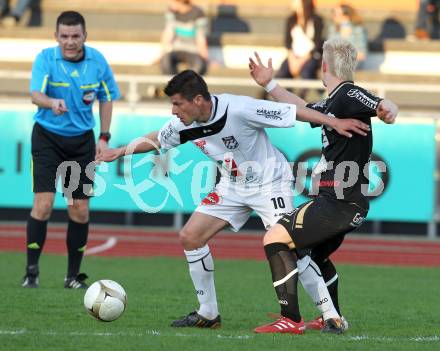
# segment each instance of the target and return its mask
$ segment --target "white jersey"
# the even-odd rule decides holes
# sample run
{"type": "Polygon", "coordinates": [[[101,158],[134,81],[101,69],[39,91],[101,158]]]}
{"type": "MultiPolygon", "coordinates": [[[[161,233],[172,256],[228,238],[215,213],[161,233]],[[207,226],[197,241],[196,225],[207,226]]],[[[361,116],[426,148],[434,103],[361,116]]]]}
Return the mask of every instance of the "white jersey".
{"type": "Polygon", "coordinates": [[[260,187],[269,185],[280,180],[292,180],[292,172],[286,159],[282,153],[272,145],[264,128],[282,128],[294,126],[296,119],[296,105],[255,99],[248,97],[225,94],[211,96],[213,104],[212,113],[208,121],[204,123],[193,122],[190,126],[186,126],[177,118],[173,118],[161,128],[158,136],[162,149],[169,149],[189,141],[191,142],[209,157],[220,165],[221,175],[219,186],[260,187]]]}

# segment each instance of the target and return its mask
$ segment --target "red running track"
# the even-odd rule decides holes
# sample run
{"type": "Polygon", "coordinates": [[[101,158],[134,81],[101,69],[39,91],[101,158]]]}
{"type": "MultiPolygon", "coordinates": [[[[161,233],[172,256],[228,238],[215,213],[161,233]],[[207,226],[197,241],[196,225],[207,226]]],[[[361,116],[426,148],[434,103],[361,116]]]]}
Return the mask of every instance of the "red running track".
{"type": "MultiPolygon", "coordinates": [[[[440,266],[440,241],[414,240],[392,240],[353,236],[348,236],[341,247],[332,257],[335,262],[355,264],[373,264],[411,266],[440,266]]],[[[89,237],[88,248],[100,246],[107,242],[111,237],[116,239],[116,245],[95,255],[101,256],[124,256],[129,257],[172,256],[183,257],[183,253],[175,232],[155,231],[151,230],[103,227],[92,227],[89,237]]],[[[238,234],[222,232],[209,242],[215,258],[232,259],[246,259],[265,260],[264,253],[262,247],[262,235],[254,234],[238,234]]],[[[25,225],[16,225],[0,224],[0,251],[23,252],[25,247],[25,225]]],[[[65,227],[61,226],[49,227],[48,238],[44,250],[50,253],[65,254],[65,227]]]]}

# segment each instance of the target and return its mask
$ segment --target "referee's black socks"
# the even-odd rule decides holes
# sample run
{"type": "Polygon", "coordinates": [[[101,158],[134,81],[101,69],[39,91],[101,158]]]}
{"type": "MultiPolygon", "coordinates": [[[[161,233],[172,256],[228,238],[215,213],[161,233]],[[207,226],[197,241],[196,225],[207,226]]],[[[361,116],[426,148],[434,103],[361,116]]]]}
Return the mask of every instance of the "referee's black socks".
{"type": "Polygon", "coordinates": [[[35,219],[30,216],[27,222],[26,235],[27,233],[27,267],[38,266],[39,258],[41,253],[43,249],[46,238],[47,230],[47,225],[48,221],[46,220],[43,221],[35,219]]]}
{"type": "Polygon", "coordinates": [[[281,309],[281,315],[290,319],[296,322],[300,322],[301,316],[299,311],[297,291],[298,274],[296,254],[289,249],[288,245],[281,243],[272,243],[264,246],[264,249],[271,268],[273,285],[275,289],[281,309]]]}
{"type": "Polygon", "coordinates": [[[66,241],[68,254],[68,263],[67,278],[74,278],[78,275],[83,255],[86,248],[87,241],[88,235],[88,231],[89,223],[79,223],[69,219],[67,231],[66,241]]]}

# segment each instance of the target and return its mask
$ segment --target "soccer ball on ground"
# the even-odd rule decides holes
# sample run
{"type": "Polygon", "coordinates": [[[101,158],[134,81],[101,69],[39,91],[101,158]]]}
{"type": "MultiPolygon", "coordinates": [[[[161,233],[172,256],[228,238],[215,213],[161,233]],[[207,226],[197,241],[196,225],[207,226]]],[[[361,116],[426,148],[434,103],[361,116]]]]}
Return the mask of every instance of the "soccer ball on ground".
{"type": "Polygon", "coordinates": [[[93,283],[87,290],[84,297],[84,305],[89,314],[99,320],[108,322],[113,321],[120,317],[126,308],[127,300],[127,296],[125,291],[121,285],[114,281],[110,280],[100,280],[93,283]]]}

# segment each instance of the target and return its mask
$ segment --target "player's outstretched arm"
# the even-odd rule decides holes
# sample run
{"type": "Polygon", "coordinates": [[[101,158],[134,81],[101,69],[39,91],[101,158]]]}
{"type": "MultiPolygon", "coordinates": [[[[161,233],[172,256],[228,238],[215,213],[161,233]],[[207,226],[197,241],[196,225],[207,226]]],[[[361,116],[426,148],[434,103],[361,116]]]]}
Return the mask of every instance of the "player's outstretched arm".
{"type": "Polygon", "coordinates": [[[397,116],[399,110],[397,105],[395,104],[391,101],[387,99],[383,99],[379,104],[377,110],[377,114],[378,118],[382,120],[385,123],[389,124],[393,124],[394,123],[397,116]]]}
{"type": "Polygon", "coordinates": [[[270,58],[266,67],[263,63],[257,52],[255,52],[255,61],[253,58],[249,58],[249,65],[250,73],[254,80],[261,86],[265,87],[266,91],[276,100],[282,102],[294,104],[297,106],[297,120],[317,124],[329,126],[337,131],[338,133],[347,137],[352,137],[352,132],[365,136],[370,129],[368,125],[356,119],[339,119],[327,116],[321,113],[305,107],[306,103],[305,101],[296,95],[291,93],[272,80],[273,76],[272,60],[270,58]]]}
{"type": "Polygon", "coordinates": [[[340,134],[347,137],[352,137],[353,132],[362,136],[366,136],[368,131],[370,131],[370,127],[366,124],[356,119],[341,119],[322,114],[322,113],[306,107],[297,107],[297,120],[311,123],[315,124],[326,125],[336,130],[340,134]]]}
{"type": "Polygon", "coordinates": [[[104,161],[105,162],[110,162],[124,156],[139,153],[145,153],[151,151],[160,149],[160,143],[158,139],[158,131],[154,131],[142,137],[134,139],[130,144],[117,148],[109,148],[101,152],[101,154],[97,155],[96,160],[98,162],[104,161]]]}
{"type": "Polygon", "coordinates": [[[307,102],[296,95],[290,92],[283,88],[273,80],[273,71],[272,60],[273,59],[269,58],[267,67],[263,64],[257,52],[255,52],[255,61],[253,58],[249,58],[249,67],[250,73],[255,82],[266,89],[266,90],[276,101],[294,104],[298,106],[305,106],[307,102]]]}

